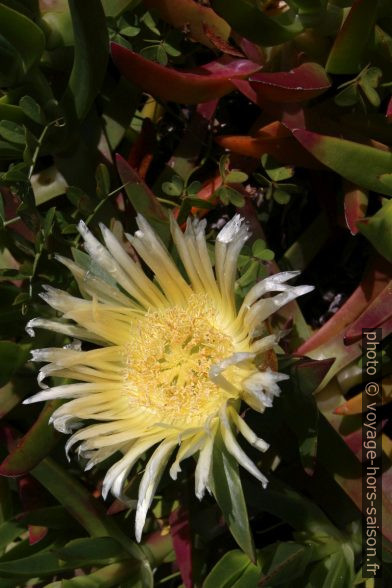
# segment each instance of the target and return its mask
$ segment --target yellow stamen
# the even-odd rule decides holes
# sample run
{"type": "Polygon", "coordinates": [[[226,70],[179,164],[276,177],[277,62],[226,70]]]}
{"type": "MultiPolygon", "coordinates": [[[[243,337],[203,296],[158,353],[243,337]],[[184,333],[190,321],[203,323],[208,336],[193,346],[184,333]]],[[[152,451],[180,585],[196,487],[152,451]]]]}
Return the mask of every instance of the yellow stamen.
{"type": "Polygon", "coordinates": [[[206,295],[192,295],[186,306],[176,306],[149,312],[144,316],[136,319],[133,324],[131,342],[126,347],[126,393],[132,406],[142,407],[156,414],[157,420],[167,424],[202,426],[207,416],[217,411],[226,397],[225,392],[214,384],[209,377],[209,371],[212,365],[233,353],[234,345],[230,334],[222,330],[220,316],[206,295]]]}

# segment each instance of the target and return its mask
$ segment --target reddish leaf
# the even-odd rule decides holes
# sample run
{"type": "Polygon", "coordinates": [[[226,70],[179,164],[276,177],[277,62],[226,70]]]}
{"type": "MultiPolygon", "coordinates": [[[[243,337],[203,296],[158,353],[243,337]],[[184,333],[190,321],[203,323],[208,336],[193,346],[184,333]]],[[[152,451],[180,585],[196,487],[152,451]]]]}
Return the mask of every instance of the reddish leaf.
{"type": "Polygon", "coordinates": [[[286,72],[261,72],[255,75],[250,78],[250,84],[260,97],[272,101],[288,103],[291,102],[302,102],[318,96],[328,90],[331,84],[324,70],[319,64],[310,62],[302,64],[298,67],[286,72]]]}
{"type": "Polygon", "coordinates": [[[8,452],[12,452],[16,446],[19,436],[18,432],[11,426],[3,422],[0,427],[0,439],[8,451],[8,452]]]}
{"type": "Polygon", "coordinates": [[[154,128],[149,118],[144,118],[141,132],[132,146],[128,158],[129,165],[139,173],[140,178],[144,180],[152,160],[156,141],[156,137],[154,128]]]}
{"type": "Polygon", "coordinates": [[[264,106],[264,102],[259,96],[256,91],[247,80],[239,79],[235,79],[231,81],[235,87],[245,96],[253,103],[257,105],[261,108],[264,106]]]}
{"type": "Polygon", "coordinates": [[[247,58],[256,63],[263,65],[266,60],[265,54],[265,50],[260,46],[253,43],[248,39],[239,35],[232,30],[232,36],[247,58]]]}
{"type": "Polygon", "coordinates": [[[375,328],[380,326],[392,316],[392,282],[390,282],[369,305],[356,321],[350,325],[344,334],[344,340],[346,344],[350,344],[355,341],[361,338],[362,334],[362,329],[369,328],[375,328]]]}
{"type": "Polygon", "coordinates": [[[391,97],[388,103],[386,115],[387,118],[392,118],[392,97],[391,97]]]}
{"type": "Polygon", "coordinates": [[[145,92],[162,99],[181,103],[194,104],[211,100],[224,96],[234,89],[231,78],[244,78],[260,69],[260,65],[244,59],[233,59],[226,56],[220,59],[189,71],[182,71],[160,65],[146,59],[140,55],[113,42],[111,46],[112,57],[114,62],[124,76],[129,80],[142,88],[145,92]]]}
{"type": "Polygon", "coordinates": [[[289,135],[289,131],[287,131],[288,136],[273,137],[266,133],[263,137],[260,132],[257,137],[241,136],[224,136],[216,137],[217,144],[226,149],[229,149],[235,153],[259,159],[263,154],[267,153],[271,155],[281,163],[285,165],[291,165],[313,169],[319,169],[323,166],[303,149],[299,149],[298,145],[293,137],[289,135]]]}
{"type": "MultiPolygon", "coordinates": [[[[345,345],[341,332],[339,331],[335,337],[329,340],[306,354],[310,357],[319,360],[331,357],[336,357],[335,362],[322,383],[319,389],[322,390],[331,380],[338,373],[344,368],[361,356],[362,350],[361,341],[357,341],[349,345],[345,345]]],[[[392,317],[383,323],[382,336],[383,340],[392,333],[392,317]]],[[[294,354],[298,356],[298,351],[294,354]]]]}
{"type": "Polygon", "coordinates": [[[389,281],[391,276],[391,266],[382,257],[377,257],[372,264],[366,273],[361,283],[341,308],[313,335],[303,344],[297,349],[296,354],[301,355],[305,355],[324,344],[334,337],[341,333],[343,329],[355,320],[366,308],[371,300],[375,299],[389,281]]]}
{"type": "Polygon", "coordinates": [[[177,564],[181,573],[181,577],[185,588],[192,588],[193,584],[192,573],[192,545],[191,532],[188,514],[184,508],[179,508],[171,512],[169,519],[170,533],[172,538],[174,551],[175,551],[177,564]]]}
{"type": "MultiPolygon", "coordinates": [[[[20,198],[13,193],[6,186],[0,186],[0,194],[3,198],[4,202],[5,214],[5,219],[10,219],[18,216],[17,212],[21,202],[20,198]]],[[[23,237],[28,241],[34,243],[35,237],[34,233],[30,230],[22,220],[16,222],[11,224],[10,227],[11,229],[19,234],[23,237]]]]}
{"type": "Polygon", "coordinates": [[[359,232],[356,222],[366,216],[368,201],[367,193],[357,186],[347,181],[344,186],[344,207],[346,224],[353,236],[359,232]]]}
{"type": "Polygon", "coordinates": [[[215,32],[213,28],[209,27],[206,23],[203,26],[204,33],[211,43],[213,47],[226,54],[241,58],[245,55],[240,51],[234,47],[227,41],[221,37],[215,32]]]}
{"type": "Polygon", "coordinates": [[[209,123],[211,122],[214,116],[219,101],[220,100],[216,99],[214,100],[198,104],[196,108],[197,113],[201,116],[203,120],[209,123]]]}
{"type": "Polygon", "coordinates": [[[213,49],[214,45],[205,30],[205,26],[225,41],[230,37],[230,27],[228,23],[214,12],[211,8],[204,6],[193,0],[143,0],[149,10],[152,9],[156,11],[162,19],[170,24],[174,27],[189,31],[192,38],[213,49]]]}

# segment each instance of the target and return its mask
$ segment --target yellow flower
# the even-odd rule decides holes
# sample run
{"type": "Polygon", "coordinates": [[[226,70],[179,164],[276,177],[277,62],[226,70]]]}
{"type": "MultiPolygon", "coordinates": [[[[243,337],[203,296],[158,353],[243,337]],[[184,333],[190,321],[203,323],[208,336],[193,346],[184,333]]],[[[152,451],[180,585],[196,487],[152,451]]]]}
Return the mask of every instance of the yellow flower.
{"type": "Polygon", "coordinates": [[[78,453],[88,460],[86,470],[118,452],[124,454],[105,474],[102,493],[105,498],[109,491],[121,499],[125,481],[132,467],[147,450],[158,445],[148,462],[140,482],[136,518],[136,538],[140,540],[147,512],[164,469],[173,451],[178,448],[170,470],[171,478],[176,479],[184,459],[197,454],[195,477],[196,495],[200,500],[208,487],[214,439],[219,429],[228,452],[266,487],[267,479],[245,453],[236,439],[236,429],[252,445],[265,452],[268,444],[256,436],[238,413],[241,399],[260,413],[272,405],[273,398],[279,394],[278,382],[288,377],[266,367],[266,358],[277,343],[276,335],[267,335],[264,321],[284,304],[313,289],[307,286],[294,287],[285,283],[299,272],[283,272],[264,279],[251,288],[237,312],[234,294],[238,255],[249,234],[247,226],[237,214],[218,234],[215,245],[215,274],[211,263],[205,239],[205,221],[189,220],[184,235],[175,221],[171,218],[171,234],[188,278],[184,279],[163,243],[142,216],[137,217],[139,231],[127,237],[138,254],[155,275],[153,282],[105,226],[101,226],[105,248],[82,223],[78,226],[92,263],[88,272],[70,259],[57,257],[74,275],[83,298],[46,286],[42,298],[63,316],[61,321],[34,318],[27,326],[28,332],[41,327],[95,344],[95,348],[83,351],[79,341],[65,347],[34,350],[34,361],[49,363],[41,368],[38,380],[43,390],[24,402],[28,403],[57,398],[69,400],[54,412],[51,421],[56,429],[68,433],[75,431],[66,444],[67,454],[73,445],[79,443],[78,453]],[[75,383],[48,388],[43,382],[48,375],[74,379],[75,383]],[[85,419],[99,422],[82,427],[85,419]],[[262,298],[269,292],[279,292],[274,297],[262,298]]]}

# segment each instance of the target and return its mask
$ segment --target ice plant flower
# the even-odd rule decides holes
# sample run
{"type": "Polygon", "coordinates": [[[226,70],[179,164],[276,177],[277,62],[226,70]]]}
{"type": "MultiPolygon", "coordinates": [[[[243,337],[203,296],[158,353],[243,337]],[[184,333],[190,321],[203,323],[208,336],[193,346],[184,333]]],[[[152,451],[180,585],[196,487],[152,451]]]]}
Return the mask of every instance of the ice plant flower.
{"type": "Polygon", "coordinates": [[[77,443],[80,456],[87,459],[87,470],[119,451],[120,457],[108,470],[104,479],[102,492],[105,498],[109,492],[122,499],[124,483],[132,467],[146,451],[156,446],[146,466],[140,482],[136,516],[136,539],[140,540],[147,513],[162,473],[175,449],[176,454],[170,468],[171,478],[176,479],[184,459],[196,455],[195,492],[200,500],[209,484],[214,439],[219,430],[227,450],[266,487],[267,479],[241,447],[236,438],[237,431],[262,452],[267,450],[268,444],[257,437],[239,414],[241,400],[260,413],[270,406],[279,392],[278,382],[287,377],[266,367],[265,359],[277,343],[277,337],[266,333],[265,320],[282,306],[313,289],[307,286],[292,287],[286,283],[299,272],[282,272],[260,281],[251,289],[237,311],[234,296],[238,254],[249,236],[248,226],[237,214],[218,234],[215,245],[215,272],[210,260],[205,237],[205,221],[188,220],[185,234],[171,217],[171,234],[187,276],[183,277],[163,243],[145,219],[137,216],[139,231],[126,237],[156,278],[152,280],[108,229],[101,225],[104,247],[82,223],[78,226],[91,260],[88,271],[70,259],[57,257],[72,273],[82,294],[81,298],[46,285],[42,298],[63,316],[60,320],[34,319],[27,324],[28,333],[39,327],[62,333],[76,340],[73,344],[60,348],[33,350],[33,360],[47,363],[40,371],[38,379],[43,390],[24,402],[29,403],[57,398],[69,400],[52,413],[51,421],[56,429],[65,433],[74,432],[65,445],[67,453],[77,443]],[[76,380],[69,384],[47,387],[44,381],[50,375],[76,380]],[[81,350],[80,339],[90,343],[88,350],[81,350]],[[271,291],[278,294],[265,298],[271,291]],[[94,422],[84,427],[84,421],[94,422]]]}

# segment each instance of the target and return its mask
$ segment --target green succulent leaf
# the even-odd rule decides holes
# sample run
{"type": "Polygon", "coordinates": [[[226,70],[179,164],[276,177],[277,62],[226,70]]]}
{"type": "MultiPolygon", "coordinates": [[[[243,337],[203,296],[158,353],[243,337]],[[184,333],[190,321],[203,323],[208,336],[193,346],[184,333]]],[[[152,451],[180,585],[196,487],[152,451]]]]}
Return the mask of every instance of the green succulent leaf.
{"type": "Polygon", "coordinates": [[[0,341],[0,387],[4,386],[11,378],[16,371],[20,370],[29,358],[31,346],[27,344],[18,344],[11,341],[0,341]]]}
{"type": "Polygon", "coordinates": [[[42,30],[31,20],[21,13],[1,3],[0,8],[0,86],[4,87],[11,86],[21,81],[24,76],[40,59],[45,47],[45,37],[42,30]]]}
{"type": "Polygon", "coordinates": [[[359,72],[365,61],[374,35],[374,29],[377,12],[377,3],[372,0],[357,0],[353,5],[342,27],[335,40],[329,55],[326,66],[326,72],[336,74],[347,74],[359,72]]]}
{"type": "Polygon", "coordinates": [[[238,550],[234,550],[228,552],[221,558],[208,575],[203,585],[206,588],[230,588],[234,586],[238,586],[238,582],[245,576],[249,568],[254,568],[258,577],[260,576],[260,571],[250,560],[246,554],[238,550]]]}
{"type": "Polygon", "coordinates": [[[38,124],[45,124],[45,116],[40,106],[35,99],[30,96],[25,95],[21,98],[19,102],[20,107],[26,116],[30,118],[33,121],[38,124]]]}
{"type": "MultiPolygon", "coordinates": [[[[388,200],[376,214],[369,218],[357,221],[357,225],[360,231],[372,244],[378,252],[390,262],[392,262],[392,242],[391,238],[392,230],[392,201],[388,200]]],[[[391,177],[389,181],[392,181],[392,175],[391,177]]]]}
{"type": "Polygon", "coordinates": [[[392,153],[386,151],[344,139],[315,133],[310,131],[297,129],[293,131],[294,135],[307,150],[325,165],[346,179],[366,189],[373,190],[382,194],[390,195],[391,189],[382,179],[385,175],[391,173],[392,165],[392,153]]]}
{"type": "Polygon", "coordinates": [[[79,121],[83,120],[90,108],[102,84],[105,74],[109,51],[109,42],[104,13],[100,0],[91,0],[87,2],[79,2],[75,0],[69,0],[75,43],[73,66],[67,87],[62,102],[69,119],[79,121]]]}
{"type": "Polygon", "coordinates": [[[248,515],[239,474],[239,467],[237,462],[233,456],[227,451],[223,442],[220,432],[218,432],[215,438],[213,454],[212,475],[213,493],[221,509],[226,522],[233,536],[238,544],[252,561],[255,561],[255,553],[253,540],[249,525],[248,515]]]}
{"type": "Polygon", "coordinates": [[[276,17],[270,17],[261,10],[257,2],[250,0],[239,0],[236,2],[228,2],[224,0],[212,0],[211,4],[213,9],[227,21],[231,25],[234,30],[248,39],[256,43],[268,46],[273,46],[288,41],[303,31],[301,22],[292,11],[276,17]]]}
{"type": "Polygon", "coordinates": [[[25,130],[23,126],[19,124],[12,121],[4,120],[0,120],[0,136],[7,141],[20,145],[24,145],[26,143],[25,130]]]}

